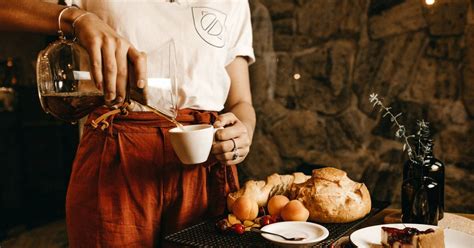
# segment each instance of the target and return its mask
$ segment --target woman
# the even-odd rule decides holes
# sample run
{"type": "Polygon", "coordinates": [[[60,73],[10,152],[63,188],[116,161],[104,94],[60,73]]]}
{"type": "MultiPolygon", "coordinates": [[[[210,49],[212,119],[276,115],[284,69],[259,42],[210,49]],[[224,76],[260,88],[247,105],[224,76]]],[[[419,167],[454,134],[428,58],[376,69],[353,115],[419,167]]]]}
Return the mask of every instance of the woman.
{"type": "Polygon", "coordinates": [[[248,64],[254,61],[249,8],[247,0],[212,1],[208,0],[170,1],[161,0],[127,1],[103,1],[85,0],[77,3],[81,8],[68,8],[39,1],[18,0],[0,2],[0,28],[4,30],[18,30],[53,34],[57,32],[59,14],[62,30],[68,35],[75,35],[91,56],[92,74],[95,82],[104,89],[106,105],[121,107],[125,99],[129,74],[137,79],[130,82],[132,87],[146,88],[148,75],[147,64],[147,53],[159,47],[163,42],[172,38],[176,44],[179,69],[183,72],[179,93],[179,109],[178,120],[184,124],[201,123],[212,123],[216,127],[225,127],[216,133],[216,141],[212,148],[210,159],[201,165],[181,165],[169,143],[168,131],[173,125],[153,113],[141,111],[140,105],[135,104],[128,116],[114,115],[108,119],[111,125],[103,131],[90,125],[92,121],[109,110],[105,108],[98,109],[89,116],[73,167],[66,202],[66,215],[70,247],[148,247],[164,245],[163,240],[164,236],[212,216],[223,213],[226,193],[238,188],[235,165],[243,161],[249,152],[255,124],[255,112],[252,105],[248,73],[248,64]]]}

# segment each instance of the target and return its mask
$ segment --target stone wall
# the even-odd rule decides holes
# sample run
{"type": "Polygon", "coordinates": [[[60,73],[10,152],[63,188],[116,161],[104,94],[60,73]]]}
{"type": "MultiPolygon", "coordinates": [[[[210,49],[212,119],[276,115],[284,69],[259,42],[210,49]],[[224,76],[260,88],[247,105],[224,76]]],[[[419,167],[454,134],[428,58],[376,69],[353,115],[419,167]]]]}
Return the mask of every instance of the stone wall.
{"type": "Polygon", "coordinates": [[[402,150],[402,144],[395,137],[389,120],[382,118],[369,102],[369,93],[376,92],[383,98],[385,104],[392,107],[394,112],[403,112],[401,120],[413,134],[418,119],[424,119],[431,124],[435,142],[435,156],[446,163],[446,207],[448,211],[474,212],[473,190],[474,172],[474,16],[472,3],[468,0],[436,0],[434,5],[429,6],[420,0],[392,0],[388,1],[350,0],[250,0],[254,33],[254,45],[257,61],[251,68],[252,92],[258,120],[251,153],[245,163],[240,166],[241,181],[251,178],[264,178],[273,172],[286,173],[303,169],[302,165],[332,165],[346,170],[351,178],[364,181],[378,200],[392,200],[394,207],[399,206],[402,164],[406,157],[402,150]]]}

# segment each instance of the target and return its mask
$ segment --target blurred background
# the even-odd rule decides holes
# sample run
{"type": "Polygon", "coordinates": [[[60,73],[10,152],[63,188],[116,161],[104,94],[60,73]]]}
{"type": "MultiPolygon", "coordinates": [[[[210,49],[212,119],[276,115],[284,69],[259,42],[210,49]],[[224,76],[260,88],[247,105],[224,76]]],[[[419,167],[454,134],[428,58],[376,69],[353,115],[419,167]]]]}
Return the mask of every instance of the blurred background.
{"type": "Polygon", "coordinates": [[[381,118],[379,111],[372,108],[369,97],[372,92],[377,93],[386,106],[390,106],[395,114],[402,113],[400,120],[412,135],[416,130],[416,120],[429,121],[434,140],[434,156],[446,163],[446,210],[456,212],[474,212],[474,142],[474,17],[472,0],[356,0],[352,1],[312,0],[285,1],[251,0],[254,41],[257,63],[251,67],[252,92],[258,120],[251,153],[244,166],[240,166],[242,178],[252,177],[263,178],[275,171],[288,172],[314,165],[332,165],[346,170],[351,178],[365,182],[377,200],[390,200],[394,206],[399,206],[403,163],[407,158],[402,145],[394,135],[396,130],[388,118],[381,118]]]}
{"type": "MultiPolygon", "coordinates": [[[[399,208],[403,163],[407,158],[389,120],[373,109],[368,96],[374,91],[396,113],[402,113],[400,120],[408,129],[409,133],[415,133],[417,119],[424,119],[430,123],[435,145],[433,154],[446,164],[446,211],[453,212],[474,213],[474,39],[474,12],[471,0],[250,0],[254,33],[254,46],[257,62],[250,67],[253,98],[258,120],[251,152],[246,162],[239,167],[241,183],[249,179],[263,179],[273,173],[310,172],[312,168],[321,165],[333,166],[346,170],[352,179],[365,182],[375,199],[393,202],[391,207],[399,208]]],[[[45,239],[59,247],[67,245],[64,223],[64,203],[69,175],[79,137],[77,126],[58,121],[42,112],[37,96],[35,74],[36,56],[54,37],[20,33],[0,32],[0,239],[5,247],[35,247],[27,240],[28,235],[45,239]]]]}

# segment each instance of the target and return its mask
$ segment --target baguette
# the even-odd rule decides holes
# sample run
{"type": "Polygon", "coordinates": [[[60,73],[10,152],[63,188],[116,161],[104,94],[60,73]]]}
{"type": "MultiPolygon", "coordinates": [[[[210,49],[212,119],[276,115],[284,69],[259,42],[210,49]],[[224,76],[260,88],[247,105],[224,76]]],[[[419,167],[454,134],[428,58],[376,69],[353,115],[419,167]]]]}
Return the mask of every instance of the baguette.
{"type": "Polygon", "coordinates": [[[288,195],[290,189],[292,185],[298,183],[303,183],[311,177],[300,172],[296,172],[291,175],[280,175],[275,173],[267,177],[266,181],[260,180],[256,181],[252,180],[247,181],[244,186],[239,190],[235,192],[228,194],[227,199],[227,207],[230,212],[234,203],[236,199],[242,196],[247,196],[256,201],[259,207],[266,206],[269,198],[275,195],[288,195]]]}

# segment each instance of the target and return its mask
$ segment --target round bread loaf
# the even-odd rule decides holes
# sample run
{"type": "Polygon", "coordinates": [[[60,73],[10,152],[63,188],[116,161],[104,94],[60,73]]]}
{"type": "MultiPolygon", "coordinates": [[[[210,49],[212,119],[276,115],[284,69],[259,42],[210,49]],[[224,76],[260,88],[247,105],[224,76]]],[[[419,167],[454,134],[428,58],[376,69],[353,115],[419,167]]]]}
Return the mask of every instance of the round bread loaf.
{"type": "Polygon", "coordinates": [[[316,222],[327,223],[344,223],[353,221],[362,218],[371,211],[371,202],[370,195],[366,186],[362,183],[358,183],[351,180],[344,171],[331,167],[319,169],[313,170],[311,178],[305,182],[298,184],[293,184],[290,190],[290,199],[296,199],[301,201],[310,213],[309,220],[316,222]]]}

